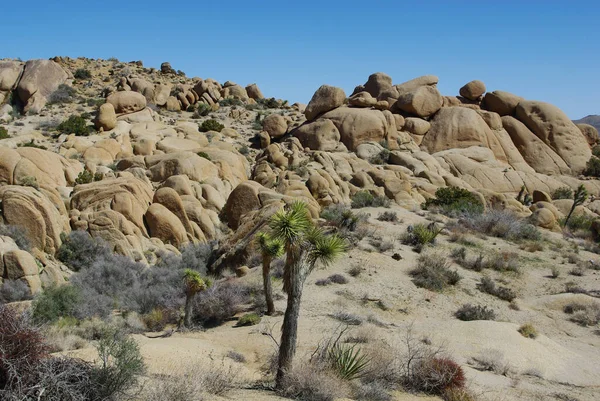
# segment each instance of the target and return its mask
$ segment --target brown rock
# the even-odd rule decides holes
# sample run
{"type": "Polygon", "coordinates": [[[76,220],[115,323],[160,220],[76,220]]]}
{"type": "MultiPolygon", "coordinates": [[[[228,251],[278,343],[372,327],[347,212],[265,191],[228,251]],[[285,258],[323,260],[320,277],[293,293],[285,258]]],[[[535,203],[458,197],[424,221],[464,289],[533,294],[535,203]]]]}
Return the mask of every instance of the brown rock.
{"type": "Polygon", "coordinates": [[[147,223],[150,236],[158,238],[166,244],[170,244],[179,247],[188,242],[185,227],[175,214],[161,204],[157,203],[153,203],[148,209],[145,215],[145,220],[147,223]]]}
{"type": "Polygon", "coordinates": [[[29,60],[25,65],[25,69],[17,87],[18,96],[24,104],[24,112],[39,113],[45,105],[48,97],[61,85],[68,81],[68,74],[60,65],[53,61],[49,60],[29,60]]]}
{"type": "Polygon", "coordinates": [[[432,75],[427,75],[425,76],[418,77],[411,80],[395,86],[397,91],[398,91],[399,95],[415,90],[423,86],[435,86],[439,81],[439,77],[432,75]]]}
{"type": "Polygon", "coordinates": [[[228,225],[233,229],[237,229],[240,223],[242,216],[249,212],[261,208],[261,203],[259,197],[259,192],[262,187],[260,184],[254,181],[247,181],[238,185],[231,193],[224,208],[224,213],[227,218],[228,225]]]}
{"type": "Polygon", "coordinates": [[[288,126],[286,121],[284,117],[278,114],[270,114],[264,118],[263,123],[263,130],[267,132],[271,138],[277,139],[283,136],[287,131],[288,126]]]}
{"type": "Polygon", "coordinates": [[[336,150],[340,144],[340,134],[334,123],[328,119],[317,119],[317,120],[303,124],[292,132],[301,142],[302,146],[310,148],[311,150],[332,151],[336,150]]]}
{"type": "Polygon", "coordinates": [[[120,91],[112,94],[107,97],[106,102],[112,104],[117,114],[124,114],[133,113],[142,110],[146,107],[146,98],[141,94],[136,92],[130,91],[120,91]]]}
{"type": "Polygon", "coordinates": [[[539,190],[534,190],[532,194],[532,197],[533,203],[542,202],[547,202],[551,203],[552,202],[552,198],[547,192],[539,190]]]}
{"type": "Polygon", "coordinates": [[[491,92],[487,92],[484,97],[481,105],[484,109],[498,113],[500,116],[504,116],[508,115],[510,116],[514,115],[517,106],[519,102],[524,100],[523,98],[515,95],[508,92],[500,91],[495,91],[491,92]]]}
{"type": "Polygon", "coordinates": [[[461,87],[459,92],[461,96],[473,101],[477,100],[485,93],[486,89],[485,84],[481,81],[477,80],[473,80],[461,87]]]}
{"type": "Polygon", "coordinates": [[[306,108],[304,113],[308,121],[311,121],[320,115],[336,108],[340,106],[344,103],[346,96],[343,90],[339,88],[326,85],[323,85],[315,92],[306,108]]]}
{"type": "Polygon", "coordinates": [[[256,100],[260,99],[264,99],[264,97],[261,91],[255,82],[254,84],[248,85],[245,89],[249,98],[256,100]]]}
{"type": "Polygon", "coordinates": [[[103,103],[99,108],[98,114],[96,122],[96,127],[105,131],[109,131],[115,128],[117,123],[117,118],[116,113],[114,107],[111,103],[103,103]]]}
{"type": "Polygon", "coordinates": [[[586,139],[589,145],[592,146],[597,145],[600,140],[598,131],[594,126],[587,124],[576,124],[586,139]]]}
{"type": "Polygon", "coordinates": [[[414,90],[401,94],[394,106],[395,109],[410,113],[420,117],[427,117],[437,112],[443,106],[443,99],[436,87],[430,86],[422,86],[414,90]]]}

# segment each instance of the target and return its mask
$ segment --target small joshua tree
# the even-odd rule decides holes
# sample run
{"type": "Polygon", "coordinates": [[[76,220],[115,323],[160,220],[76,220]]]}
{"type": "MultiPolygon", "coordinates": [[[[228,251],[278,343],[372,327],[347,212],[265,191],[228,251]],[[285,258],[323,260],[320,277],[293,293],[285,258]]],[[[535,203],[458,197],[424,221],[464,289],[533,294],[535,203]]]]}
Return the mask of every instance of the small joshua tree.
{"type": "Polygon", "coordinates": [[[564,226],[568,228],[568,222],[572,214],[576,208],[578,206],[584,203],[588,196],[588,193],[583,184],[581,184],[576,190],[573,198],[574,200],[573,204],[564,222],[564,226]]]}
{"type": "Polygon", "coordinates": [[[283,245],[281,241],[274,239],[267,233],[259,233],[257,237],[257,241],[262,254],[262,267],[263,283],[267,309],[267,315],[273,315],[275,312],[270,274],[272,260],[282,255],[283,253],[283,245]]]}
{"type": "Polygon", "coordinates": [[[200,274],[196,271],[189,269],[184,269],[184,283],[186,299],[185,303],[184,316],[184,324],[186,328],[190,328],[192,326],[193,300],[196,294],[206,289],[207,283],[202,279],[200,274]]]}

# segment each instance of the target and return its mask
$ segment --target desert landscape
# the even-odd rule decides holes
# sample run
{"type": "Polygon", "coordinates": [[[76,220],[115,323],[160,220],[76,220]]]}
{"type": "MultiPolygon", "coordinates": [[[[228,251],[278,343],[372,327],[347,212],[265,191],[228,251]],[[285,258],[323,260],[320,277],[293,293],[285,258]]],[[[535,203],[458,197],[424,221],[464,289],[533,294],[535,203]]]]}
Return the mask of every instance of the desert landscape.
{"type": "Polygon", "coordinates": [[[153,68],[140,61],[62,57],[47,59],[0,59],[0,398],[4,400],[378,400],[535,400],[590,401],[600,399],[600,139],[595,115],[574,122],[556,106],[491,87],[476,79],[442,95],[437,75],[395,77],[376,71],[349,92],[323,83],[305,105],[271,97],[257,85],[189,76],[167,61],[153,68]]]}

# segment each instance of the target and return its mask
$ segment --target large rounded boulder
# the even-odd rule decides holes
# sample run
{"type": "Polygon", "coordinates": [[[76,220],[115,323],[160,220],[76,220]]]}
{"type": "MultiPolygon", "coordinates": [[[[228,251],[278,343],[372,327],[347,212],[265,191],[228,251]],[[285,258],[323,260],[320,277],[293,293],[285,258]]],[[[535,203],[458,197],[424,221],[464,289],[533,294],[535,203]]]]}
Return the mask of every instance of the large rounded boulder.
{"type": "Polygon", "coordinates": [[[323,85],[315,92],[306,108],[304,113],[308,121],[310,121],[322,114],[343,105],[346,98],[344,91],[340,88],[326,85],[323,85]]]}
{"type": "Polygon", "coordinates": [[[117,114],[127,114],[132,113],[143,110],[146,106],[147,102],[145,97],[140,93],[132,91],[120,91],[112,94],[107,97],[106,102],[112,104],[117,114]]]}
{"type": "Polygon", "coordinates": [[[66,71],[57,63],[51,60],[31,60],[27,62],[22,76],[18,84],[17,91],[20,99],[24,105],[24,112],[39,113],[46,104],[50,95],[57,90],[60,85],[67,83],[69,77],[66,71]]]}
{"type": "Polygon", "coordinates": [[[427,117],[437,112],[443,106],[443,99],[438,89],[434,86],[422,86],[418,88],[400,95],[400,96],[395,104],[395,109],[421,117],[427,117]]]}

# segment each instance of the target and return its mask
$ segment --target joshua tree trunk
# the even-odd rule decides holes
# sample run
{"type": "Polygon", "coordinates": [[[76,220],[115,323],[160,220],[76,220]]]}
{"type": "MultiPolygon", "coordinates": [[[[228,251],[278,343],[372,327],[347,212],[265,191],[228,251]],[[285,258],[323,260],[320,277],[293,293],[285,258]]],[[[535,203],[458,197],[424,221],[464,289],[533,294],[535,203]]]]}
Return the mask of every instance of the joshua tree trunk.
{"type": "Polygon", "coordinates": [[[296,351],[298,321],[300,310],[303,282],[299,277],[291,280],[290,285],[287,289],[288,290],[287,307],[285,313],[282,329],[281,342],[279,351],[278,368],[276,379],[276,386],[278,389],[282,388],[284,378],[287,372],[292,366],[293,359],[296,351]]]}
{"type": "Polygon", "coordinates": [[[192,324],[193,304],[193,295],[189,294],[187,295],[186,296],[186,300],[184,310],[184,326],[187,328],[191,328],[192,324]]]}
{"type": "Polygon", "coordinates": [[[267,308],[266,315],[273,315],[275,312],[274,302],[273,300],[272,287],[270,275],[271,263],[271,258],[266,256],[263,259],[263,271],[262,269],[263,278],[264,290],[267,308]]]}

